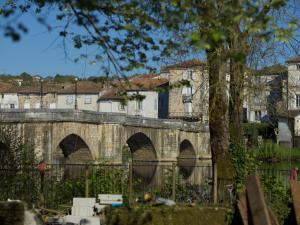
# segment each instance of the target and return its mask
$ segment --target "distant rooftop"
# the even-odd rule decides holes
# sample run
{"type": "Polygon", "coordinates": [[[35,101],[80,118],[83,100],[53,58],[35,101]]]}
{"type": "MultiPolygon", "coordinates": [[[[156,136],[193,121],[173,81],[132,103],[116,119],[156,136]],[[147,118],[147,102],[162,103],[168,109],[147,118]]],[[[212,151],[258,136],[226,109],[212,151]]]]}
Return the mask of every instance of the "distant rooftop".
{"type": "Polygon", "coordinates": [[[258,75],[283,75],[288,73],[287,68],[288,67],[279,64],[276,64],[274,65],[263,68],[254,72],[258,75]]]}
{"type": "Polygon", "coordinates": [[[167,66],[161,68],[161,72],[166,72],[170,70],[171,69],[183,69],[195,67],[200,66],[205,66],[206,64],[206,62],[205,61],[201,61],[197,59],[194,59],[190,60],[182,62],[167,66]]]}
{"type": "MultiPolygon", "coordinates": [[[[41,84],[39,83],[35,83],[31,85],[24,85],[20,86],[8,84],[6,83],[5,85],[1,83],[0,86],[0,92],[3,93],[9,93],[30,94],[39,94],[41,91],[41,84]]],[[[42,91],[44,94],[47,93],[70,94],[74,94],[75,92],[75,83],[54,83],[46,82],[42,84],[42,91]]],[[[103,89],[103,85],[98,83],[96,83],[89,81],[78,81],[77,84],[77,93],[80,94],[94,94],[98,93],[103,89]]]]}
{"type": "Polygon", "coordinates": [[[300,62],[300,56],[296,56],[296,57],[291,58],[286,61],[288,63],[295,63],[300,62]]]}

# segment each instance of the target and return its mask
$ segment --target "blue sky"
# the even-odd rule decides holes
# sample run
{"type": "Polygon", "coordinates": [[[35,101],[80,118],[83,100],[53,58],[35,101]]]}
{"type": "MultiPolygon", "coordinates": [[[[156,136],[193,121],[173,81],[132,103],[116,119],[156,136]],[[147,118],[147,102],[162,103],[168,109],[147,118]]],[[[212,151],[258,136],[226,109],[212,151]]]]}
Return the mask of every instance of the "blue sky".
{"type": "MultiPolygon", "coordinates": [[[[82,60],[77,63],[75,63],[71,60],[66,59],[63,46],[62,45],[62,39],[58,37],[58,33],[55,29],[49,33],[45,26],[41,25],[32,15],[26,15],[22,17],[22,21],[29,29],[29,33],[22,35],[20,42],[13,42],[10,38],[4,37],[3,32],[1,32],[0,41],[0,74],[12,74],[16,75],[25,72],[38,75],[49,76],[56,75],[57,73],[62,74],[72,74],[81,77],[89,75],[100,75],[99,66],[86,64],[85,67],[85,60],[82,60]]],[[[69,46],[68,50],[70,57],[74,58],[81,52],[69,46]]]]}

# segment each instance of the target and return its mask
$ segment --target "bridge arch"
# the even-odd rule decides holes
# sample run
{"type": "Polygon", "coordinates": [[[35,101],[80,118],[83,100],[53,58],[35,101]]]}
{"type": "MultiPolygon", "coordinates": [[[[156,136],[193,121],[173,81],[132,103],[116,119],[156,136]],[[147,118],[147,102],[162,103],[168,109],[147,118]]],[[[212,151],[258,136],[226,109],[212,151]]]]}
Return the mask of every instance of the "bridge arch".
{"type": "Polygon", "coordinates": [[[157,168],[157,156],[156,151],[152,142],[148,136],[141,132],[137,132],[129,137],[126,142],[126,144],[128,147],[130,151],[131,157],[132,162],[133,160],[133,174],[134,178],[139,179],[140,179],[143,185],[147,185],[151,183],[155,176],[157,168]]]}
{"type": "Polygon", "coordinates": [[[87,163],[93,160],[93,158],[89,147],[85,141],[78,135],[74,133],[72,133],[62,138],[64,139],[61,139],[56,147],[53,158],[54,165],[55,164],[69,163],[72,164],[82,164],[87,163]]]}
{"type": "Polygon", "coordinates": [[[179,149],[178,162],[178,164],[180,173],[182,174],[184,178],[186,178],[190,177],[194,170],[196,163],[196,153],[194,148],[192,144],[189,140],[185,139],[180,143],[179,149]]]}
{"type": "Polygon", "coordinates": [[[141,132],[139,132],[132,135],[128,138],[126,142],[129,148],[132,155],[132,160],[139,161],[155,161],[157,160],[157,156],[156,151],[152,142],[148,136],[141,132]]]}

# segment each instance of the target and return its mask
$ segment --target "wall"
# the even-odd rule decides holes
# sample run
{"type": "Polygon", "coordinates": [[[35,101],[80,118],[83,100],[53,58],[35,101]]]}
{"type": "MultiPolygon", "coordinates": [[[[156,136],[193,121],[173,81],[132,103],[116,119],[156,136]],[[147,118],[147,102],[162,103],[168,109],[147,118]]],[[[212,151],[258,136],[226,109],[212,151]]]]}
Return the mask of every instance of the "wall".
{"type": "MultiPolygon", "coordinates": [[[[98,110],[98,106],[97,101],[99,97],[99,94],[77,94],[77,103],[78,109],[85,110],[97,111],[98,110]],[[90,104],[86,104],[85,102],[85,98],[86,96],[90,96],[91,98],[91,102],[90,104]]],[[[57,94],[57,108],[62,109],[74,109],[75,107],[75,94],[57,94]],[[72,101],[69,102],[69,104],[67,104],[67,100],[68,98],[72,98],[72,101]]]]}
{"type": "Polygon", "coordinates": [[[296,63],[290,63],[288,66],[288,105],[288,109],[291,110],[296,109],[300,109],[300,107],[296,107],[296,94],[300,94],[300,70],[297,70],[296,63]]]}
{"type": "Polygon", "coordinates": [[[19,104],[18,97],[16,93],[5,93],[1,95],[0,96],[0,106],[1,104],[0,108],[5,109],[9,109],[12,107],[10,106],[12,103],[17,110],[19,108],[19,104]]]}
{"type": "Polygon", "coordinates": [[[137,93],[145,97],[142,102],[142,109],[140,110],[138,109],[138,105],[137,101],[128,101],[127,112],[128,115],[136,115],[144,117],[154,118],[158,118],[158,103],[159,101],[158,96],[158,92],[154,91],[129,91],[127,92],[129,96],[133,94],[137,94],[137,93]]]}
{"type": "MultiPolygon", "coordinates": [[[[40,108],[41,98],[40,94],[31,94],[33,93],[27,94],[20,94],[22,93],[18,94],[19,104],[19,108],[24,110],[25,106],[30,109],[31,108],[40,108]]],[[[46,93],[48,94],[43,94],[42,99],[43,108],[48,108],[49,110],[51,103],[51,106],[56,105],[57,100],[56,98],[56,94],[54,93],[46,93]]]]}
{"type": "MultiPolygon", "coordinates": [[[[195,91],[193,95],[192,104],[192,114],[197,116],[202,113],[204,121],[208,121],[208,106],[209,96],[208,85],[209,87],[208,79],[208,75],[207,71],[202,67],[195,67],[190,69],[192,69],[194,74],[192,80],[190,80],[190,83],[193,87],[195,91]]],[[[169,95],[169,117],[179,117],[185,115],[185,111],[184,107],[182,89],[186,87],[182,87],[180,88],[174,88],[170,90],[169,95]]],[[[170,81],[170,85],[182,80],[183,78],[183,73],[188,69],[171,69],[168,76],[164,73],[164,77],[169,77],[170,81]]]]}
{"type": "Polygon", "coordinates": [[[124,105],[124,110],[120,109],[121,101],[117,100],[102,100],[98,103],[99,105],[99,112],[107,112],[118,113],[122,113],[126,114],[127,112],[127,105],[124,105]]]}

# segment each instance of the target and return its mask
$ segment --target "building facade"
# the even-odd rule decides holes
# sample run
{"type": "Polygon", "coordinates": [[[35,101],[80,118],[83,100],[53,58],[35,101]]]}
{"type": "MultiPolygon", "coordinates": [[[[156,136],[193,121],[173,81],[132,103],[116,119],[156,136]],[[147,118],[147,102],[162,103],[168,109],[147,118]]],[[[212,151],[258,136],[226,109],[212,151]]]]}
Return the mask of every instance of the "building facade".
{"type": "Polygon", "coordinates": [[[160,75],[161,77],[169,80],[170,89],[169,92],[169,105],[168,109],[169,113],[169,118],[184,119],[188,120],[203,121],[208,121],[208,113],[209,93],[208,89],[209,85],[208,78],[208,72],[206,67],[206,63],[198,60],[191,60],[187,61],[162,68],[160,75]]]}
{"type": "Polygon", "coordinates": [[[138,77],[130,80],[124,84],[120,85],[119,90],[108,90],[99,98],[98,102],[99,106],[98,105],[99,112],[106,112],[119,113],[128,115],[144,117],[153,118],[168,118],[168,103],[169,97],[167,89],[168,84],[168,80],[161,79],[158,75],[150,77],[144,76],[138,77]],[[157,89],[161,89],[160,91],[157,89]]]}

